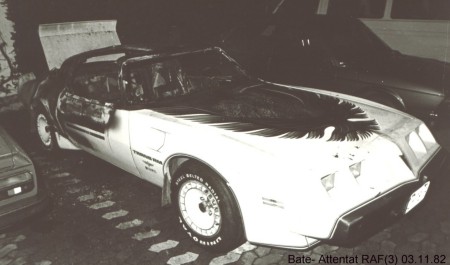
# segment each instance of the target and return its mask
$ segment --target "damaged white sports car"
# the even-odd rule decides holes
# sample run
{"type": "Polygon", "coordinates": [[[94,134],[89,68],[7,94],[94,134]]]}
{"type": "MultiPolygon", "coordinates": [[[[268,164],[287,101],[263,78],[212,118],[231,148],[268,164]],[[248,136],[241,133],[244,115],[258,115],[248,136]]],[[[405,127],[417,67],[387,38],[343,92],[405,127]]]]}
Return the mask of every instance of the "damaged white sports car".
{"type": "Polygon", "coordinates": [[[178,211],[181,226],[194,241],[212,250],[228,250],[247,240],[253,243],[303,250],[323,241],[341,245],[363,238],[367,232],[377,231],[389,222],[409,212],[423,200],[429,187],[433,169],[438,168],[445,157],[426,125],[414,117],[366,100],[308,88],[277,85],[249,77],[240,67],[219,48],[161,53],[141,48],[114,46],[82,52],[67,59],[57,52],[77,49],[46,48],[46,43],[61,46],[63,42],[47,39],[63,30],[79,35],[84,31],[95,37],[88,24],[71,25],[46,25],[40,29],[49,66],[59,67],[45,78],[25,85],[20,94],[30,102],[35,128],[45,149],[66,148],[82,149],[163,188],[163,205],[172,203],[178,211]]]}

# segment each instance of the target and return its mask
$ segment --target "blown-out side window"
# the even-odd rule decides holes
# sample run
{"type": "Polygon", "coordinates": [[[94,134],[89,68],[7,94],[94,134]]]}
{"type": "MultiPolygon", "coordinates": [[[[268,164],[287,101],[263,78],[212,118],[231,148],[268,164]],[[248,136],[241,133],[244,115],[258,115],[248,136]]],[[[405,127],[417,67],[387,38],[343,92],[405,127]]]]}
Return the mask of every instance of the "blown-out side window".
{"type": "Polygon", "coordinates": [[[114,102],[120,98],[120,93],[118,83],[118,78],[117,71],[112,67],[102,67],[98,68],[91,65],[85,65],[76,71],[73,77],[71,84],[71,89],[72,93],[78,96],[86,98],[91,99],[108,102],[114,102]]]}

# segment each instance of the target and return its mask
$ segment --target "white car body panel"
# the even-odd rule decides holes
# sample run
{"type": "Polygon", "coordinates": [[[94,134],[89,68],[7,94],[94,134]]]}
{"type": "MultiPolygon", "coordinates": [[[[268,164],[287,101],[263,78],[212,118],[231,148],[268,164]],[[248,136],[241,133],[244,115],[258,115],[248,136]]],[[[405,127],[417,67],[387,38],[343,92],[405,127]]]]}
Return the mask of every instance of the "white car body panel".
{"type": "MultiPolygon", "coordinates": [[[[194,159],[208,166],[219,174],[226,182],[235,196],[241,213],[247,240],[254,243],[294,248],[308,248],[319,241],[331,237],[341,216],[370,202],[378,197],[407,183],[418,182],[420,171],[441,147],[433,139],[429,140],[426,154],[419,157],[405,139],[420,126],[426,126],[419,120],[403,113],[369,101],[337,93],[302,87],[289,87],[299,90],[335,97],[349,102],[362,109],[367,116],[376,120],[381,127],[379,131],[355,141],[328,141],[335,128],[327,127],[324,136],[318,139],[302,138],[291,138],[260,136],[247,132],[235,132],[210,124],[183,119],[183,115],[168,115],[151,107],[132,110],[117,108],[103,132],[77,124],[66,126],[63,118],[57,117],[62,127],[73,135],[67,137],[74,145],[166,190],[170,188],[170,179],[174,172],[170,168],[172,158],[194,159]],[[322,178],[335,173],[334,189],[327,191],[322,183],[322,178]],[[350,170],[350,166],[361,161],[361,174],[357,180],[350,170]],[[87,142],[81,144],[74,138],[80,136],[87,142]],[[404,157],[409,163],[409,167],[405,164],[404,157]]],[[[49,39],[43,43],[49,65],[58,66],[68,55],[47,56],[54,42],[49,39]]],[[[107,33],[99,43],[107,45],[116,41],[115,35],[107,33]]],[[[262,82],[251,87],[274,84],[262,82]]],[[[58,26],[47,26],[47,29],[58,30],[58,26]]],[[[287,86],[277,85],[284,90],[287,86]]],[[[145,60],[154,58],[148,55],[145,60]]],[[[81,51],[74,49],[74,54],[81,51]]]]}

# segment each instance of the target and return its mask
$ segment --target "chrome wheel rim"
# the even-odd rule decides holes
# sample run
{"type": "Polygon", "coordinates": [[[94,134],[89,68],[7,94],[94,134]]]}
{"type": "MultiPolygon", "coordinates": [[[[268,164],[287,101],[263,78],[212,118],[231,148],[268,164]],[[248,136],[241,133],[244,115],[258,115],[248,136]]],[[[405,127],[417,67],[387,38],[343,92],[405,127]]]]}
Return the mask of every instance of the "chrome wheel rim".
{"type": "Polygon", "coordinates": [[[48,123],[47,119],[44,114],[39,114],[37,117],[37,131],[42,143],[46,146],[50,146],[52,142],[50,127],[48,123]]]}
{"type": "Polygon", "coordinates": [[[207,237],[215,236],[220,229],[222,219],[218,202],[209,188],[201,182],[194,180],[189,180],[182,185],[179,191],[178,198],[179,206],[182,217],[186,223],[192,230],[201,235],[207,237]]]}

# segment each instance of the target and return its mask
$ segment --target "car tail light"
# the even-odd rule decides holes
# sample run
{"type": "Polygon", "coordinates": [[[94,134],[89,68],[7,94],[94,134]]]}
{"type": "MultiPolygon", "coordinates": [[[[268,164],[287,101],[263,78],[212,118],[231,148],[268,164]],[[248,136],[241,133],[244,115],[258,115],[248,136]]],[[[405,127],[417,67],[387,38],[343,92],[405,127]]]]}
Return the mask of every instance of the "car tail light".
{"type": "Polygon", "coordinates": [[[33,177],[32,173],[28,172],[24,172],[20,174],[7,177],[0,180],[0,199],[4,199],[30,191],[34,188],[34,184],[33,177]]]}
{"type": "Polygon", "coordinates": [[[331,174],[330,174],[322,178],[321,181],[323,186],[326,190],[327,192],[334,188],[335,173],[331,174]]]}
{"type": "Polygon", "coordinates": [[[415,154],[418,159],[427,153],[427,150],[425,144],[424,144],[419,136],[416,131],[412,131],[407,137],[407,141],[409,145],[415,154]]]}
{"type": "Polygon", "coordinates": [[[356,163],[350,166],[349,168],[352,174],[355,178],[358,178],[361,174],[361,162],[357,162],[359,163],[356,163]]]}

